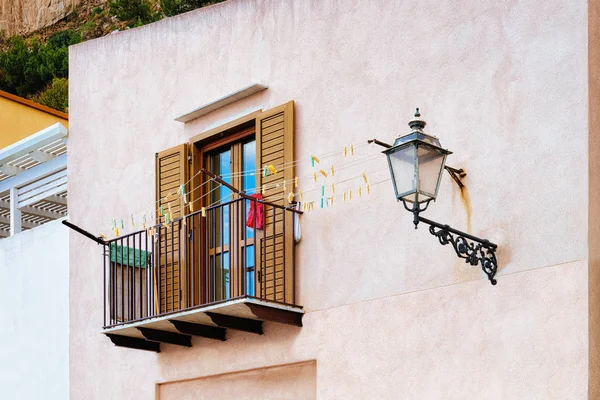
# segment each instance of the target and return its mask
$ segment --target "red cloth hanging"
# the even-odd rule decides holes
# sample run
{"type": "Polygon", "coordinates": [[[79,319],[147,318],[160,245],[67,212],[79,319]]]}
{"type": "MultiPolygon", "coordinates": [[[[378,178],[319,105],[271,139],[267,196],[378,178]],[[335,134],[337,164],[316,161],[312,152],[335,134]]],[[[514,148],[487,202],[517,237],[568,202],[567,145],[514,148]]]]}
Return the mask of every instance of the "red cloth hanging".
{"type": "MultiPolygon", "coordinates": [[[[252,228],[260,229],[260,230],[264,229],[265,220],[264,209],[264,204],[251,200],[246,223],[246,226],[252,228]]],[[[263,198],[262,194],[254,194],[249,196],[257,200],[262,200],[263,198]]]]}

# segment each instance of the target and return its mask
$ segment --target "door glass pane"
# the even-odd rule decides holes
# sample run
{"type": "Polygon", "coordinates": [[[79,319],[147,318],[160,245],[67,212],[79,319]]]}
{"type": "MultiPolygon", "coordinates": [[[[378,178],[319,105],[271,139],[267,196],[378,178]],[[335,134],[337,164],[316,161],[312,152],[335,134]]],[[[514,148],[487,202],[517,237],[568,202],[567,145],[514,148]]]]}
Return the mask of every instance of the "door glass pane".
{"type": "MultiPolygon", "coordinates": [[[[256,144],[255,139],[242,145],[242,167],[243,171],[242,190],[249,194],[253,194],[258,192],[256,185],[256,144]]],[[[253,238],[253,228],[246,227],[246,238],[253,238]]],[[[250,210],[250,201],[246,201],[246,210],[250,210]]]]}
{"type": "Polygon", "coordinates": [[[246,278],[245,276],[246,282],[246,291],[247,295],[251,296],[255,296],[255,284],[254,280],[255,272],[255,249],[254,245],[246,246],[246,278]]]}
{"type": "MultiPolygon", "coordinates": [[[[231,150],[228,149],[214,153],[210,157],[210,167],[212,172],[221,176],[224,181],[231,184],[232,180],[231,174],[232,170],[231,150]]],[[[216,219],[215,224],[216,231],[215,238],[216,242],[210,244],[214,247],[229,244],[229,220],[230,216],[228,207],[216,208],[214,214],[216,219]]],[[[232,193],[230,189],[215,182],[211,182],[210,187],[209,206],[213,206],[230,200],[232,193]]]]}

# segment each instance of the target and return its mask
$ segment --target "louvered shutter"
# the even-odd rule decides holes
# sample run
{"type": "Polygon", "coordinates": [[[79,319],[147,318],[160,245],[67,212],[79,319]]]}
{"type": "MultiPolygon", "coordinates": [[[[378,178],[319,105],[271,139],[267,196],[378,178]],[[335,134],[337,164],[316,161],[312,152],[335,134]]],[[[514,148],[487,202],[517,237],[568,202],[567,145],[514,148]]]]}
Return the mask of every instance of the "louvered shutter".
{"type": "Polygon", "coordinates": [[[184,203],[179,193],[180,185],[187,182],[189,173],[188,152],[188,144],[186,143],[156,154],[156,178],[157,224],[164,224],[159,229],[159,240],[155,242],[155,253],[157,261],[155,267],[155,296],[160,299],[156,307],[158,313],[170,312],[185,307],[184,300],[187,296],[182,296],[185,286],[184,271],[186,251],[182,233],[183,225],[180,221],[173,223],[166,224],[166,218],[161,215],[160,207],[162,206],[164,213],[170,213],[170,220],[176,219],[185,215],[184,203]]]}
{"type": "MultiPolygon", "coordinates": [[[[287,192],[293,191],[294,170],[293,166],[294,152],[294,118],[293,113],[294,103],[292,101],[283,105],[260,114],[256,121],[257,163],[258,167],[272,165],[279,170],[277,174],[269,174],[264,178],[261,173],[259,180],[259,187],[266,186],[265,200],[282,205],[287,205],[287,193],[283,193],[284,179],[287,183],[287,192]]],[[[257,268],[261,278],[259,295],[270,300],[289,303],[293,303],[293,217],[291,212],[276,209],[273,216],[273,207],[266,206],[266,224],[262,237],[257,238],[262,242],[257,251],[257,268]]]]}

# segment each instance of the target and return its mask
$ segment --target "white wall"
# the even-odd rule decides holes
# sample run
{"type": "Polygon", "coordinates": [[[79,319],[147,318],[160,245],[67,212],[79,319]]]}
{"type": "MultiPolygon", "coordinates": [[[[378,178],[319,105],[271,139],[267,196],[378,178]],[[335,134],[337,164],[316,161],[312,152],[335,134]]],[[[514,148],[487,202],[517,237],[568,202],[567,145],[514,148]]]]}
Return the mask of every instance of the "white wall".
{"type": "Polygon", "coordinates": [[[57,220],[0,241],[0,351],[0,397],[4,399],[33,400],[69,399],[68,388],[69,304],[68,229],[57,220]]]}

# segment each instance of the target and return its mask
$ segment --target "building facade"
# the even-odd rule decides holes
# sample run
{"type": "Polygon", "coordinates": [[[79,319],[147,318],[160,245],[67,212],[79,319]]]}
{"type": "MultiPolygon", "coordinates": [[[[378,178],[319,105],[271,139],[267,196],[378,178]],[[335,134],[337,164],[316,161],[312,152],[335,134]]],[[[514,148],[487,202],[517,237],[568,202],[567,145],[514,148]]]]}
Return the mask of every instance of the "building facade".
{"type": "Polygon", "coordinates": [[[585,2],[463,2],[459,4],[430,1],[283,1],[233,0],[75,46],[70,51],[69,220],[100,238],[94,241],[73,231],[70,236],[70,396],[74,399],[263,399],[578,399],[595,397],[594,237],[594,178],[587,166],[596,150],[593,104],[594,61],[595,10],[585,2]],[[465,171],[461,187],[444,172],[438,197],[422,215],[498,244],[495,287],[479,267],[466,264],[422,225],[415,231],[411,214],[395,199],[385,156],[369,138],[389,142],[406,133],[415,108],[419,106],[429,133],[438,136],[443,146],[453,151],[446,164],[465,171]],[[264,202],[245,198],[245,194],[262,194],[264,202]]]}

